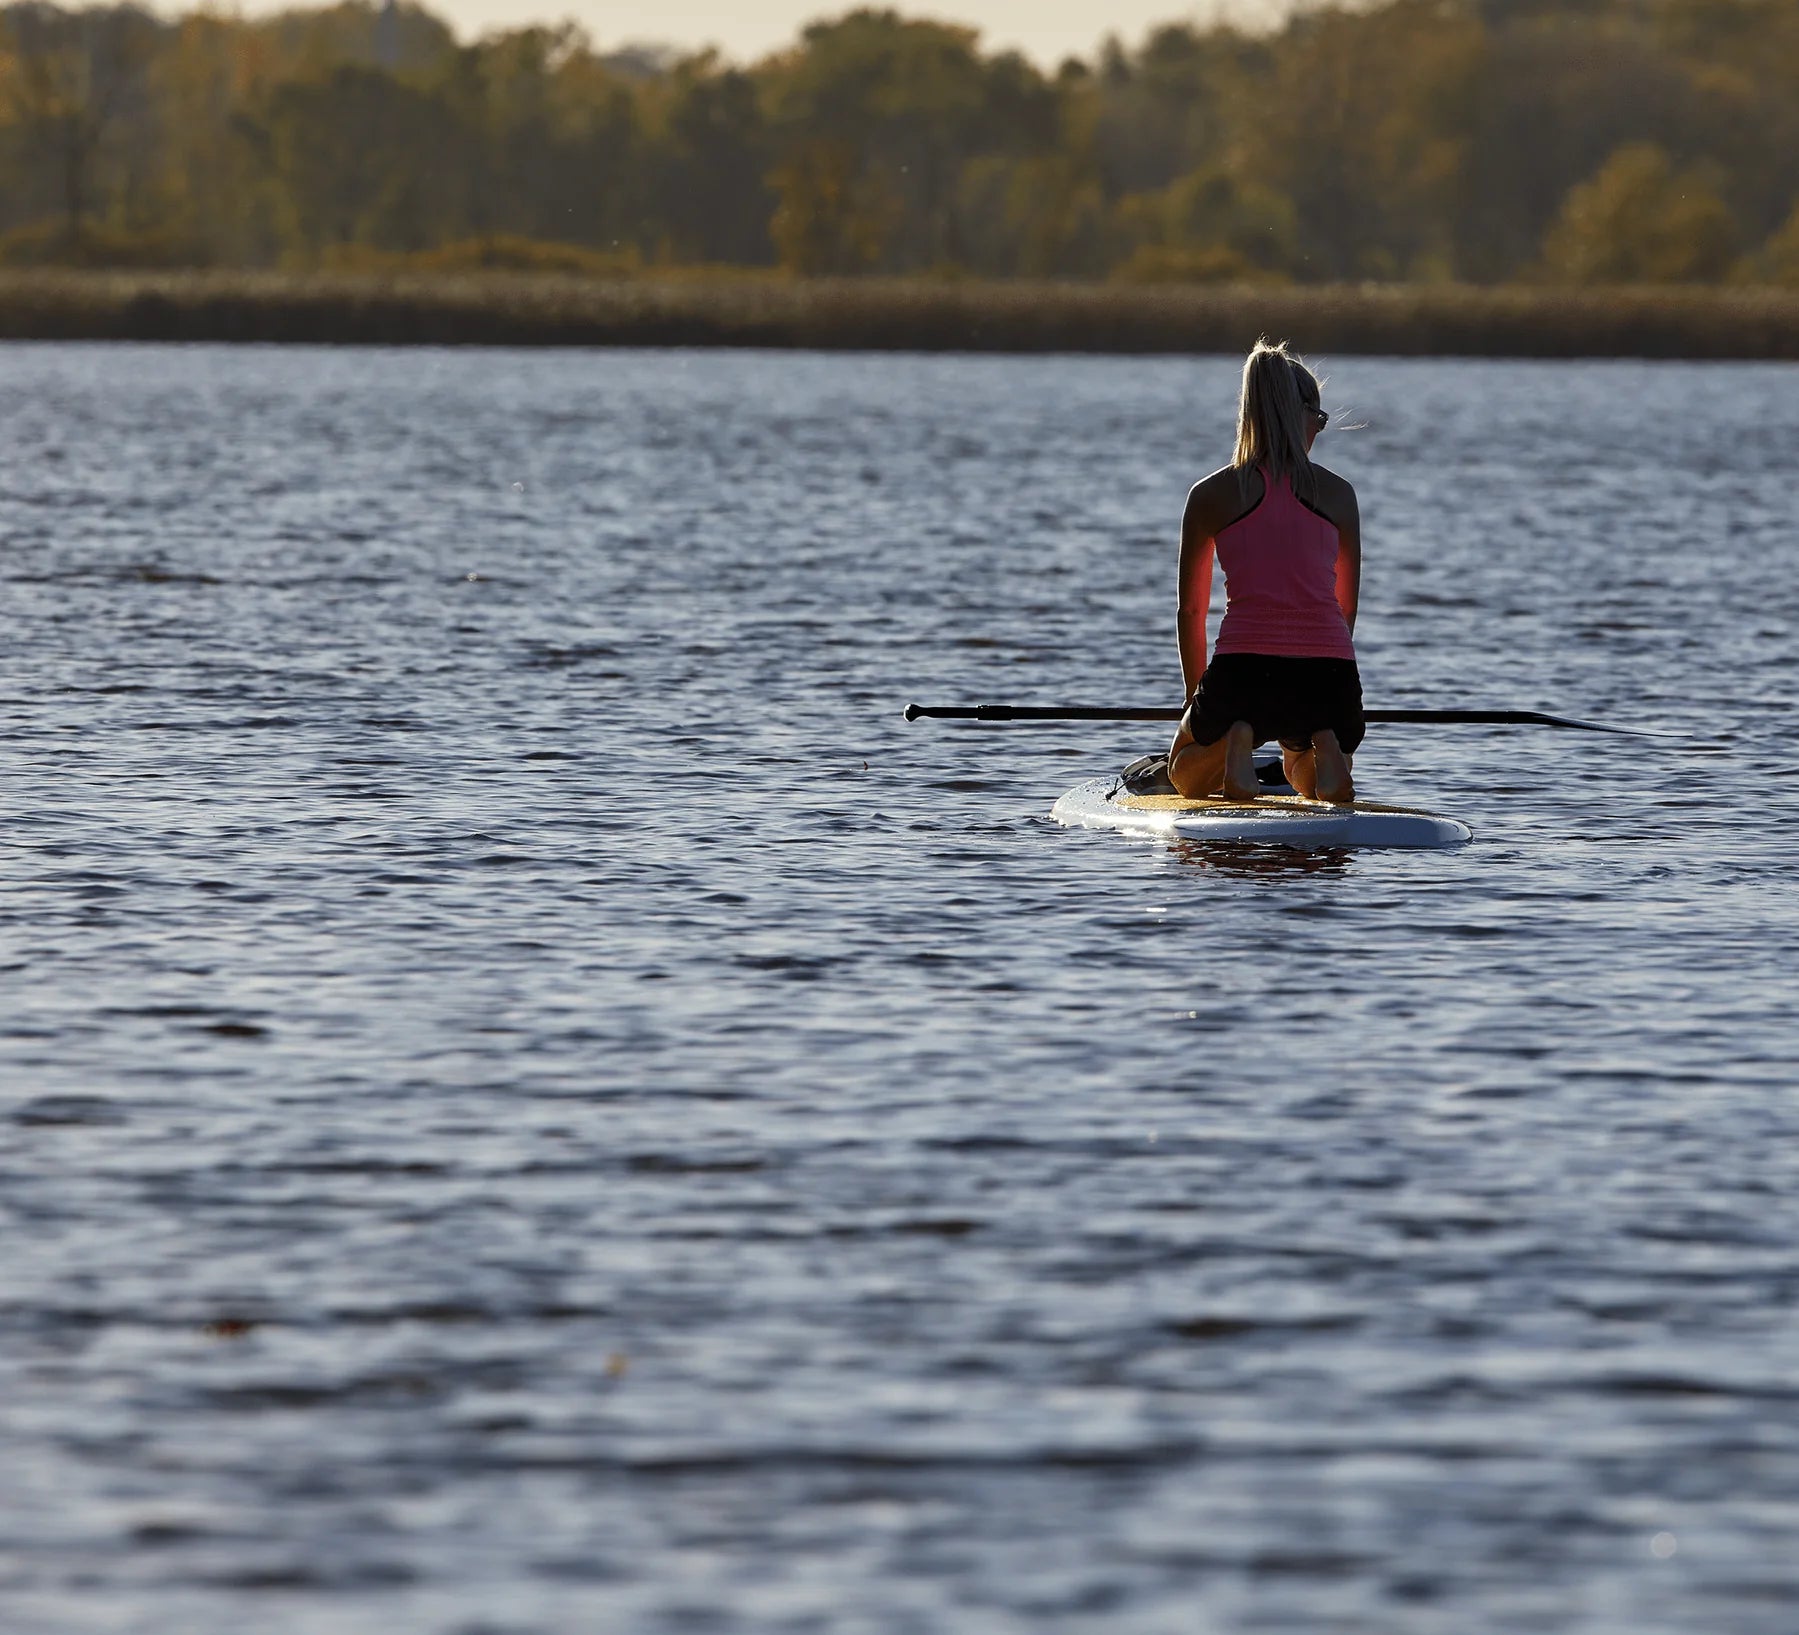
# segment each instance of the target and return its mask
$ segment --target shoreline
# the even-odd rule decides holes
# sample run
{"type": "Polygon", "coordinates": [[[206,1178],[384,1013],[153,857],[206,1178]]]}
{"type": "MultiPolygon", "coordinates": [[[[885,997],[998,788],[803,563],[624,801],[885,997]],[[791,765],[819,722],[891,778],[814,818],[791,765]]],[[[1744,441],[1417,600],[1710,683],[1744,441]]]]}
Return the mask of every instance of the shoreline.
{"type": "Polygon", "coordinates": [[[872,278],[805,281],[753,273],[686,273],[611,279],[529,274],[74,271],[0,270],[0,341],[96,340],[350,345],[671,346],[939,352],[1145,354],[1240,354],[1264,332],[1316,353],[1507,358],[1608,358],[1799,361],[1799,289],[1737,286],[1493,287],[1459,285],[1195,286],[872,278]]]}

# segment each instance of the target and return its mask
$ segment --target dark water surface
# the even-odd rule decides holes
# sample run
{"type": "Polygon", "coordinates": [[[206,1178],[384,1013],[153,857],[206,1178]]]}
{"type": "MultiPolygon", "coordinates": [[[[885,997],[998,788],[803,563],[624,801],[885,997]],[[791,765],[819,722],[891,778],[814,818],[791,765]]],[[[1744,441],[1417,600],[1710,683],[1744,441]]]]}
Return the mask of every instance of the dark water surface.
{"type": "Polygon", "coordinates": [[[1511,705],[1702,733],[1697,742],[1377,726],[1357,766],[1365,792],[1460,815],[1477,838],[1451,854],[1206,853],[1057,829],[1045,815],[1061,790],[1156,744],[1146,729],[904,726],[906,700],[1173,702],[1173,537],[1185,486],[1225,450],[1233,361],[0,348],[6,607],[0,987],[0,1625],[9,1635],[557,1631],[1148,1632],[1790,1631],[1799,1626],[1799,781],[1795,480],[1799,371],[1790,367],[1336,361],[1323,454],[1361,487],[1369,546],[1360,645],[1371,702],[1511,705]]]}

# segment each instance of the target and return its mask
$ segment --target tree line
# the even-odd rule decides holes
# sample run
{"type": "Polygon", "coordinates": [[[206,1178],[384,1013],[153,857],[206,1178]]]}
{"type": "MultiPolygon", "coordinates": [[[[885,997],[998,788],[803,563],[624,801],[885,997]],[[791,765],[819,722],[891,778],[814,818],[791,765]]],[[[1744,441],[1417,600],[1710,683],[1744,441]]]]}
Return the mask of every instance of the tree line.
{"type": "Polygon", "coordinates": [[[912,274],[1174,281],[1799,282],[1799,5],[1792,0],[1412,0],[1299,10],[1276,30],[1173,24],[1046,72],[1015,52],[984,53],[973,30],[866,9],[808,26],[791,48],[744,66],[711,54],[602,50],[573,25],[512,30],[466,42],[421,6],[360,1],[254,19],[206,11],[167,20],[131,4],[68,10],[37,2],[0,7],[0,262],[243,267],[520,266],[598,272],[698,266],[784,269],[800,275],[912,274]]]}

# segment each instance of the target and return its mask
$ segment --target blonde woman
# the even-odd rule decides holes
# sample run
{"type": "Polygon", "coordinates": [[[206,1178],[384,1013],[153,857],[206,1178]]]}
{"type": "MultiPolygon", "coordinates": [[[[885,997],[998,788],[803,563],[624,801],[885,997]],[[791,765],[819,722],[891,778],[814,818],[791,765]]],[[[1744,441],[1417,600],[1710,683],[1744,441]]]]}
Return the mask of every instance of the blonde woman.
{"type": "Polygon", "coordinates": [[[1252,350],[1243,369],[1235,458],[1191,489],[1183,518],[1179,566],[1178,642],[1188,704],[1170,750],[1170,778],[1183,796],[1252,800],[1259,791],[1251,750],[1270,738],[1280,741],[1288,781],[1302,795],[1339,804],[1354,800],[1351,758],[1364,732],[1360,681],[1352,640],[1358,598],[1361,553],[1357,498],[1350,483],[1309,459],[1313,443],[1330,418],[1321,406],[1319,382],[1299,357],[1263,340],[1252,350]],[[1212,661],[1206,664],[1206,622],[1215,554],[1224,573],[1227,603],[1212,661]]]}

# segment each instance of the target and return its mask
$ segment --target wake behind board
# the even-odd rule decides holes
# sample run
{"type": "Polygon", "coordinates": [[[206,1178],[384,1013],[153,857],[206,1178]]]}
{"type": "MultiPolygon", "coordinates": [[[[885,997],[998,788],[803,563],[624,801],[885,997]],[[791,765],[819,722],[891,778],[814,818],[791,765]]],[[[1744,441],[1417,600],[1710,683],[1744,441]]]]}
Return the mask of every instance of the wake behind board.
{"type": "Polygon", "coordinates": [[[1220,798],[1191,800],[1172,794],[1128,793],[1119,777],[1088,780],[1061,797],[1052,808],[1051,817],[1066,826],[1108,830],[1145,837],[1288,846],[1305,849],[1346,847],[1439,848],[1463,844],[1471,838],[1471,830],[1459,820],[1418,810],[1368,802],[1340,805],[1308,800],[1295,794],[1265,795],[1245,804],[1220,798]]]}

